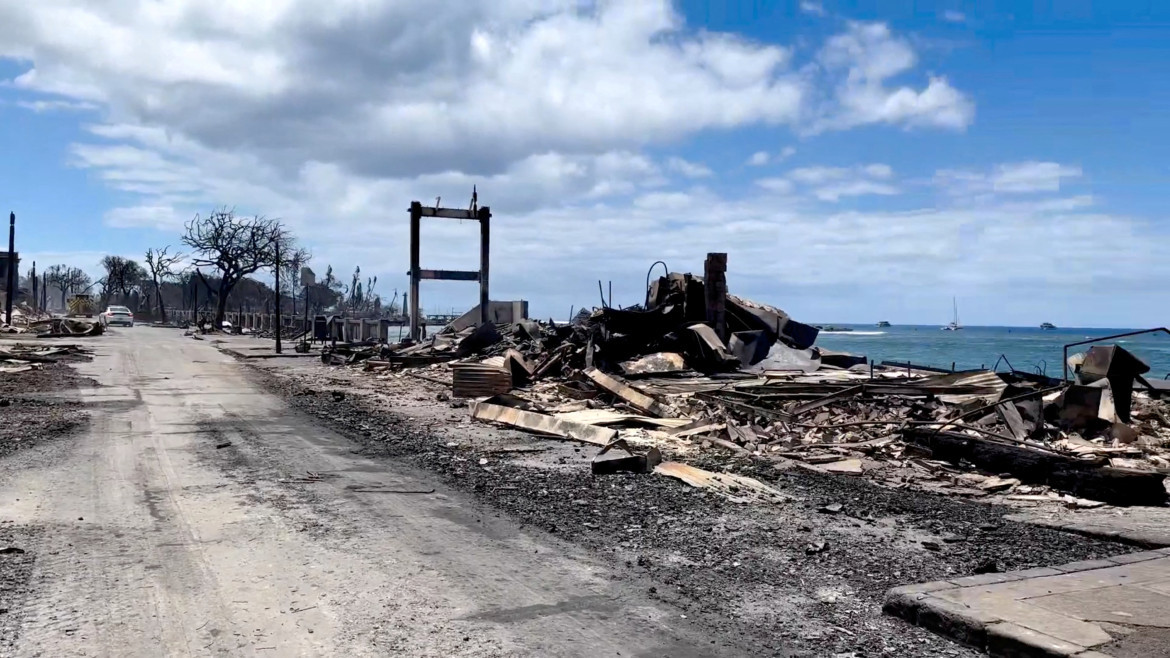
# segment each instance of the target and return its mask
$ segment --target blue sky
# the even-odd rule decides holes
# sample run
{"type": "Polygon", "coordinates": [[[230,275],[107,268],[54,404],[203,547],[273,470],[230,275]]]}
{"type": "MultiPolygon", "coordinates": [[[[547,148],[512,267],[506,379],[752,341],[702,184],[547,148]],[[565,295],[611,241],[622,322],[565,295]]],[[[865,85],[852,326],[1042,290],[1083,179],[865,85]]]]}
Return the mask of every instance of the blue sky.
{"type": "MultiPolygon", "coordinates": [[[[1163,326],[1170,260],[1164,257],[1170,79],[1170,9],[1153,2],[767,2],[512,0],[449,3],[280,0],[225,8],[209,0],[45,0],[0,5],[0,204],[18,213],[19,249],[40,266],[64,261],[92,270],[106,252],[138,257],[150,246],[177,245],[183,220],[221,204],[284,219],[314,252],[314,267],[378,274],[386,297],[407,285],[406,209],[411,199],[465,206],[473,183],[493,212],[493,298],[528,298],[536,315],[563,317],[572,306],[597,304],[596,281],[613,280],[616,303],[637,303],[649,264],[662,258],[675,270],[700,272],[706,251],[728,251],[731,288],[813,322],[945,323],[955,295],[968,324],[1163,326]]],[[[473,269],[477,252],[474,227],[444,223],[424,226],[424,267],[473,269]]],[[[474,304],[474,286],[435,282],[424,287],[423,305],[440,310],[474,304]]]]}

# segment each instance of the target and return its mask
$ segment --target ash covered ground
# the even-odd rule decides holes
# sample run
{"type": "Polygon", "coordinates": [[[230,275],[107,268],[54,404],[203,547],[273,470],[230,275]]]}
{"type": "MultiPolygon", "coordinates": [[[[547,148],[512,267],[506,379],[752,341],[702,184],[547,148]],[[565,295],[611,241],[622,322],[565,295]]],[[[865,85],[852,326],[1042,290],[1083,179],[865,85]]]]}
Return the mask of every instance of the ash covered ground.
{"type": "Polygon", "coordinates": [[[781,504],[743,505],[658,475],[591,476],[588,463],[596,448],[472,423],[465,407],[436,400],[436,390],[420,384],[397,388],[378,382],[383,392],[356,389],[347,380],[323,375],[323,369],[266,367],[256,371],[263,385],[285,396],[293,407],[317,417],[361,443],[370,454],[401,459],[442,475],[453,487],[469,491],[520,522],[589,547],[640,578],[655,582],[649,593],[671,603],[715,632],[754,638],[763,655],[836,656],[973,656],[981,654],[880,613],[882,596],[889,587],[995,570],[1014,570],[1110,556],[1137,549],[1121,544],[1004,520],[1005,508],[919,492],[884,488],[862,480],[709,455],[689,462],[714,471],[729,468],[772,484],[795,499],[781,504]]]}
{"type": "MultiPolygon", "coordinates": [[[[65,361],[83,360],[87,357],[69,357],[55,363],[45,364],[45,369],[0,375],[0,460],[21,450],[65,438],[84,427],[87,419],[82,403],[65,395],[79,387],[93,385],[92,380],[79,376],[65,361]]],[[[16,524],[0,517],[0,654],[5,655],[16,646],[17,624],[10,612],[28,595],[36,554],[32,547],[39,529],[16,524]]],[[[14,501],[0,501],[1,507],[14,501]]]]}

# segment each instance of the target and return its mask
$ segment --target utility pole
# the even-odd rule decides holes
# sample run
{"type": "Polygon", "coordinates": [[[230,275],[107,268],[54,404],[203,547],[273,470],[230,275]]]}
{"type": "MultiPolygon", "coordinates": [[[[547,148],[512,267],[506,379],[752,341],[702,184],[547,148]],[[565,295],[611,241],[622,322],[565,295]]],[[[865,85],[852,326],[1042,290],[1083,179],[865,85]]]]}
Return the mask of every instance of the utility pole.
{"type": "Polygon", "coordinates": [[[39,312],[39,300],[38,279],[36,271],[36,262],[33,260],[32,270],[30,276],[32,288],[33,308],[34,314],[39,312]]]}
{"type": "Polygon", "coordinates": [[[282,351],[281,334],[282,325],[281,320],[280,276],[281,263],[280,258],[280,244],[278,239],[275,246],[275,322],[276,326],[275,331],[275,353],[280,355],[282,351]]]}
{"type": "Polygon", "coordinates": [[[6,324],[11,325],[12,321],[12,307],[15,295],[15,278],[17,266],[15,262],[14,237],[15,231],[15,216],[14,212],[10,212],[10,223],[8,249],[7,292],[5,306],[5,320],[6,324]]]}

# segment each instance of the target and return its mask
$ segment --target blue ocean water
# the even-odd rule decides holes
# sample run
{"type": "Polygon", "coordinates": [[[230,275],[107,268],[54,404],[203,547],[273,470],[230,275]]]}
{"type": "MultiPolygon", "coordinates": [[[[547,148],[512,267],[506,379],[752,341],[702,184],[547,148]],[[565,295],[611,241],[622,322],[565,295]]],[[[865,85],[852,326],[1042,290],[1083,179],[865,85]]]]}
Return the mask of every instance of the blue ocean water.
{"type": "MultiPolygon", "coordinates": [[[[874,362],[899,361],[950,369],[953,362],[955,369],[992,368],[1002,354],[1016,369],[1061,377],[1062,347],[1067,343],[1133,331],[1129,329],[1092,328],[1062,328],[1047,331],[1036,328],[1012,327],[965,327],[958,331],[942,331],[939,326],[895,326],[880,328],[870,325],[836,325],[853,329],[849,332],[822,331],[815,344],[826,349],[866,355],[874,362]]],[[[1170,375],[1170,335],[1158,333],[1125,338],[1101,344],[1115,342],[1143,359],[1152,368],[1146,377],[1161,379],[1170,375]]],[[[1070,348],[1069,355],[1086,350],[1090,346],[1070,348]]],[[[999,370],[1006,370],[1007,366],[1000,362],[999,370]]]]}

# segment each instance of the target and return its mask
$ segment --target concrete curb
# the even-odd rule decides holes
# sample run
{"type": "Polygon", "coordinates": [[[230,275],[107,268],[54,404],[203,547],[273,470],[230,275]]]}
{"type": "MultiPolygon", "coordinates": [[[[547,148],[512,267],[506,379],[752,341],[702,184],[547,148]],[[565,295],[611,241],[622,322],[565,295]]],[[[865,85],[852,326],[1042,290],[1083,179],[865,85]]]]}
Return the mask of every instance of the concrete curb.
{"type": "Polygon", "coordinates": [[[887,591],[882,611],[994,656],[1017,658],[1043,657],[1111,658],[1107,654],[1019,625],[1009,618],[1010,614],[973,607],[943,597],[967,588],[976,588],[1013,583],[1029,579],[1054,577],[1099,569],[1115,568],[1170,556],[1170,549],[1159,549],[1099,560],[1085,561],[1049,568],[1038,568],[1006,573],[993,573],[897,587],[887,591]]]}

